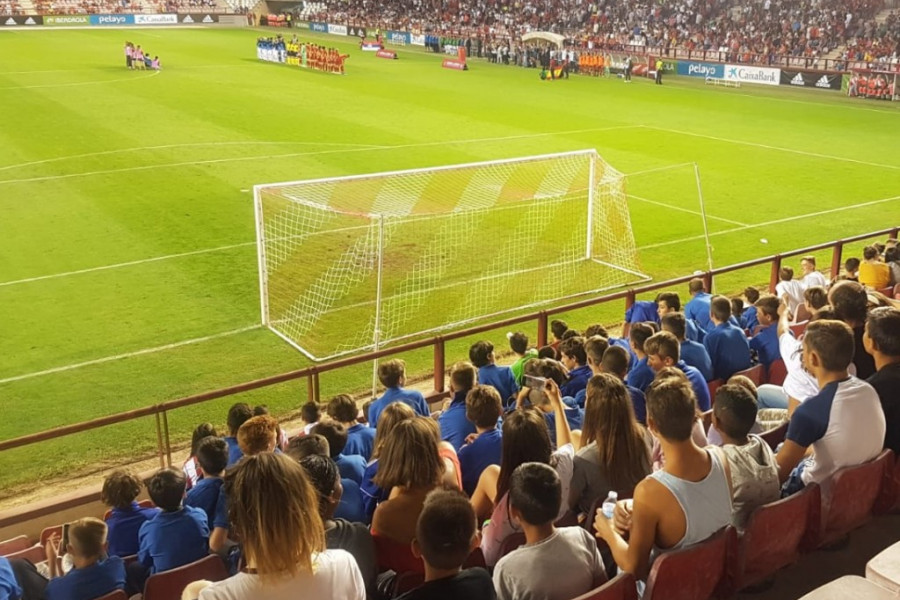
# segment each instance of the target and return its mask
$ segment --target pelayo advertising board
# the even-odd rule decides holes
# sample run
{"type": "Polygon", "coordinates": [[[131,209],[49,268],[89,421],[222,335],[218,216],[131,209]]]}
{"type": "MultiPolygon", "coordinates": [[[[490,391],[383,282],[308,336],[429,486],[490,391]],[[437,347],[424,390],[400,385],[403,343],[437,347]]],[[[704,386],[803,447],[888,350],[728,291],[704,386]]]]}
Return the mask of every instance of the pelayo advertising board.
{"type": "Polygon", "coordinates": [[[678,61],[676,71],[678,75],[704,78],[723,79],[725,69],[724,65],[716,63],[707,63],[687,61],[678,61]]]}

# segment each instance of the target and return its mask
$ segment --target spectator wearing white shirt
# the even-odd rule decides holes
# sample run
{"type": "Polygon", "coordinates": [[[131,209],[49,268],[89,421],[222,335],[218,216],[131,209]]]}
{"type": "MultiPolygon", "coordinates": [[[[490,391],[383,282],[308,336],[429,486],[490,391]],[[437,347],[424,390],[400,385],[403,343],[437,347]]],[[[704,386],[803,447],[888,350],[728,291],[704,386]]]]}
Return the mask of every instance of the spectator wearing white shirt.
{"type": "Polygon", "coordinates": [[[800,264],[803,275],[800,281],[805,289],[815,286],[827,287],[827,282],[825,278],[820,272],[816,270],[816,261],[815,257],[810,255],[802,258],[800,264]]]}
{"type": "Polygon", "coordinates": [[[780,280],[776,287],[776,294],[781,300],[786,298],[788,307],[792,314],[796,314],[798,306],[804,301],[803,294],[805,287],[801,281],[794,279],[794,270],[790,267],[782,267],[779,274],[780,280]]]}

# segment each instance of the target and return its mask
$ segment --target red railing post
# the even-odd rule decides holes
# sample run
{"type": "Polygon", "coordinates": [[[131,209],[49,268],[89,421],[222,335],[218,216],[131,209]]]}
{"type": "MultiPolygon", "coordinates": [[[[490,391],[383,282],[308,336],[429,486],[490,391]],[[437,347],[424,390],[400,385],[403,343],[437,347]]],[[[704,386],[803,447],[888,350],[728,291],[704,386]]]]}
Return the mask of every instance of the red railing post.
{"type": "Polygon", "coordinates": [[[319,397],[319,385],[318,370],[314,365],[310,370],[307,380],[307,389],[308,401],[314,402],[318,403],[319,397]]]}
{"type": "Polygon", "coordinates": [[[433,374],[434,390],[437,393],[443,393],[445,385],[445,373],[446,355],[445,342],[443,336],[437,336],[434,338],[433,355],[433,364],[434,376],[433,374]]]}
{"type": "Polygon", "coordinates": [[[548,317],[546,311],[540,311],[537,318],[537,346],[540,347],[547,345],[548,341],[548,317]]]}
{"type": "Polygon", "coordinates": [[[172,455],[170,434],[167,415],[167,411],[163,408],[161,412],[163,428],[163,439],[165,448],[166,460],[166,467],[172,467],[172,455]]]}
{"type": "Polygon", "coordinates": [[[155,414],[156,421],[157,441],[158,445],[157,452],[160,464],[160,468],[165,468],[166,466],[164,458],[164,449],[162,429],[160,413],[157,411],[155,414]]]}
{"type": "Polygon", "coordinates": [[[711,294],[713,291],[713,271],[708,271],[703,274],[702,278],[704,283],[704,287],[706,292],[711,294]]]}
{"type": "Polygon", "coordinates": [[[772,259],[770,274],[769,289],[770,293],[775,293],[775,289],[780,279],[780,274],[782,259],[781,254],[776,254],[772,259]]]}
{"type": "Polygon", "coordinates": [[[836,242],[833,247],[831,267],[830,276],[831,280],[835,280],[839,276],[842,263],[842,256],[843,242],[836,242]]]}

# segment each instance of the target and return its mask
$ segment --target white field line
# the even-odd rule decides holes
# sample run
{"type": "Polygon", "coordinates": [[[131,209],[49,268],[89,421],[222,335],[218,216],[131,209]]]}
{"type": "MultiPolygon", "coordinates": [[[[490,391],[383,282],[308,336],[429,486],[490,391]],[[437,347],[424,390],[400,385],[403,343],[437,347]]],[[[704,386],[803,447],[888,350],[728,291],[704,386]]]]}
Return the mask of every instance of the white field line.
{"type": "Polygon", "coordinates": [[[26,283],[58,278],[126,267],[184,257],[224,251],[237,248],[249,246],[256,246],[256,241],[241,243],[197,250],[160,256],[89,268],[60,273],[46,275],[2,282],[0,282],[0,287],[9,286],[26,283]]]}
{"type": "Polygon", "coordinates": [[[870,162],[856,159],[781,147],[758,143],[715,136],[673,129],[646,125],[645,128],[648,129],[701,138],[740,145],[755,147],[823,159],[846,162],[868,166],[896,170],[900,170],[900,166],[887,164],[870,162]]]}
{"type": "Polygon", "coordinates": [[[196,344],[243,333],[261,328],[261,325],[252,325],[207,336],[195,338],[121,354],[114,355],[92,360],[19,375],[0,379],[0,384],[9,383],[77,369],[85,367],[168,350],[188,345],[196,344]]]}
{"type": "MultiPolygon", "coordinates": [[[[894,196],[886,198],[880,199],[815,212],[758,223],[737,227],[716,232],[710,233],[709,237],[720,236],[744,230],[770,226],[845,211],[900,200],[900,196],[894,196]]],[[[639,247],[638,250],[644,250],[668,246],[685,242],[705,239],[704,235],[701,234],[680,239],[657,243],[639,247]]]]}
{"type": "MultiPolygon", "coordinates": [[[[649,199],[631,194],[627,194],[628,197],[639,201],[682,212],[702,217],[703,213],[699,211],[689,209],[649,199]]],[[[706,218],[744,227],[748,227],[748,224],[733,220],[714,216],[710,214],[706,214],[706,218]]]]}
{"type": "MultiPolygon", "coordinates": [[[[15,183],[28,183],[100,175],[169,168],[261,160],[343,153],[365,152],[373,150],[372,145],[360,148],[355,148],[270,155],[261,155],[172,163],[167,163],[156,165],[141,165],[137,166],[69,174],[16,179],[0,180],[0,185],[15,183]]],[[[452,145],[524,139],[595,132],[643,128],[639,125],[620,126],[528,134],[492,137],[380,146],[375,147],[381,151],[444,145],[452,145]]]]}
{"type": "Polygon", "coordinates": [[[50,88],[67,87],[93,85],[126,81],[142,80],[158,75],[161,71],[153,71],[150,73],[141,77],[133,76],[117,79],[103,80],[99,80],[83,82],[77,82],[61,84],[29,85],[31,86],[18,86],[0,87],[0,90],[36,89],[43,88],[50,88]]]}
{"type": "Polygon", "coordinates": [[[319,142],[283,141],[258,141],[248,140],[246,141],[214,142],[205,142],[173,144],[128,148],[72,155],[58,157],[4,166],[0,166],[0,171],[11,170],[37,165],[76,159],[156,150],[195,147],[203,147],[276,145],[319,146],[331,146],[353,148],[362,148],[381,149],[385,146],[362,144],[319,142]]]}

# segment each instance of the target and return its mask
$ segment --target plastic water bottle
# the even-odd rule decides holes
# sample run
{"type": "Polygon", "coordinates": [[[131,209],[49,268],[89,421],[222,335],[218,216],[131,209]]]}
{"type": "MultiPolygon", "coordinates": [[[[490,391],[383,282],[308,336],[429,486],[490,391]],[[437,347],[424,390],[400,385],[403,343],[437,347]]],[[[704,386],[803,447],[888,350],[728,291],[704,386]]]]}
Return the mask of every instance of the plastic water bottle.
{"type": "Polygon", "coordinates": [[[607,519],[612,519],[617,501],[617,491],[610,491],[606,499],[602,505],[602,511],[604,515],[607,519]]]}

